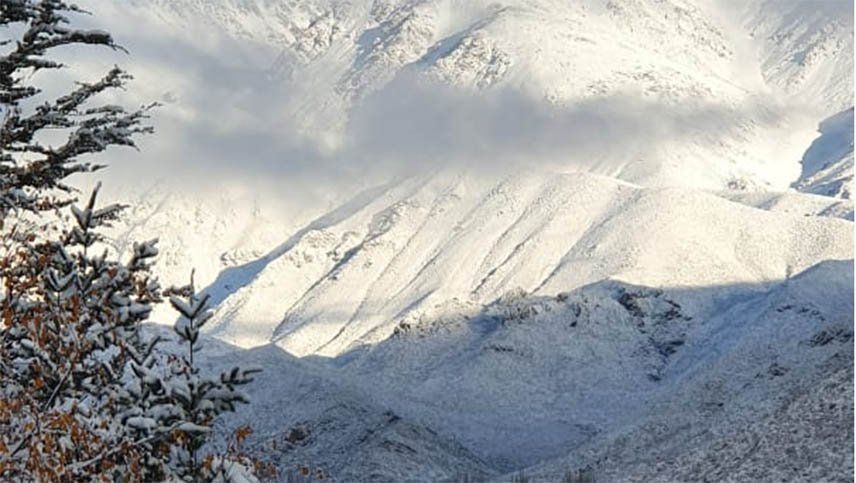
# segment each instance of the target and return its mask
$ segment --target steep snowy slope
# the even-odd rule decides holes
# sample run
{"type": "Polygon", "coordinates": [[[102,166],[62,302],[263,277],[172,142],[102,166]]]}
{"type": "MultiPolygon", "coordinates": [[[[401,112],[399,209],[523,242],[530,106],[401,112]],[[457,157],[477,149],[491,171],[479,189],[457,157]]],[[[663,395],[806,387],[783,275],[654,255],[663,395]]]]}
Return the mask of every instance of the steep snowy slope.
{"type": "MultiPolygon", "coordinates": [[[[153,120],[160,134],[142,143],[143,153],[113,167],[120,200],[159,208],[160,216],[148,221],[148,209],[140,209],[116,237],[157,236],[170,259],[158,269],[169,283],[185,280],[191,268],[198,268],[197,282],[206,287],[225,269],[215,290],[238,322],[265,326],[251,343],[269,341],[271,321],[281,321],[321,273],[303,271],[294,282],[267,275],[248,286],[262,267],[273,262],[298,229],[369,188],[413,175],[474,165],[485,171],[526,168],[548,178],[553,171],[582,170],[646,186],[702,187],[755,207],[850,218],[853,205],[786,194],[790,186],[825,195],[851,172],[845,151],[841,162],[809,168],[818,121],[850,106],[852,13],[844,2],[793,2],[759,1],[734,3],[681,0],[616,2],[401,0],[362,2],[327,1],[145,0],[102,2],[91,0],[82,4],[97,13],[89,22],[113,30],[133,54],[104,60],[104,68],[117,61],[139,77],[127,94],[135,102],[164,101],[153,120]],[[186,191],[186,183],[170,181],[180,172],[202,196],[155,196],[127,187],[155,174],[166,179],[160,193],[186,191]],[[262,213],[247,237],[242,213],[252,213],[256,205],[262,213]],[[237,249],[266,256],[241,274],[253,258],[226,253],[237,249]],[[225,179],[239,188],[220,190],[225,179]],[[308,185],[323,193],[305,193],[308,185]]],[[[463,203],[476,199],[493,181],[479,182],[463,203]]],[[[392,198],[404,199],[409,181],[393,189],[392,198]]],[[[357,234],[366,229],[369,219],[353,220],[357,234]]],[[[480,292],[496,295],[489,282],[480,292]]],[[[330,241],[315,240],[326,252],[330,241]]]]}
{"type": "MultiPolygon", "coordinates": [[[[104,197],[130,202],[125,217],[112,228],[111,246],[121,258],[130,256],[134,242],[159,237],[158,275],[163,286],[181,286],[190,282],[192,274],[196,285],[206,285],[215,279],[225,268],[257,259],[265,254],[267,250],[296,230],[310,214],[289,204],[270,200],[264,201],[240,187],[222,188],[215,192],[206,189],[194,190],[172,188],[158,180],[149,184],[135,187],[108,185],[104,191],[104,197]]],[[[152,318],[159,322],[172,322],[177,315],[166,303],[155,308],[152,318]]]]}
{"type": "Polygon", "coordinates": [[[725,0],[725,8],[744,9],[743,21],[757,48],[763,77],[770,86],[787,94],[792,102],[803,104],[809,107],[822,108],[821,112],[828,116],[851,107],[853,103],[853,6],[851,2],[837,1],[765,0],[754,2],[737,2],[725,0]]]}
{"type": "Polygon", "coordinates": [[[801,191],[850,200],[853,189],[853,171],[854,167],[853,154],[854,113],[852,107],[823,121],[819,126],[820,135],[811,145],[803,157],[802,161],[803,171],[798,181],[794,182],[794,187],[801,191]]]}
{"type": "Polygon", "coordinates": [[[495,472],[471,452],[454,440],[377,404],[342,386],[336,379],[272,346],[246,351],[229,348],[208,348],[215,353],[204,357],[209,366],[255,365],[265,369],[251,388],[252,410],[231,415],[225,422],[226,426],[248,425],[254,429],[253,450],[278,467],[283,480],[304,466],[329,478],[332,474],[336,481],[401,481],[417,475],[425,481],[451,480],[462,474],[483,480],[495,472]]]}
{"type": "Polygon", "coordinates": [[[846,481],[853,477],[853,420],[853,273],[852,261],[822,263],[763,294],[732,305],[730,309],[700,326],[689,345],[677,349],[662,381],[671,383],[664,399],[654,399],[650,416],[639,418],[622,429],[601,434],[566,457],[529,472],[538,481],[552,481],[568,468],[589,467],[605,481],[694,481],[703,479],[722,481],[846,481]]]}
{"type": "Polygon", "coordinates": [[[853,107],[821,121],[818,127],[819,136],[812,142],[802,157],[802,174],[791,186],[801,193],[750,190],[746,191],[729,191],[719,192],[720,196],[756,207],[772,210],[823,216],[832,216],[853,220],[853,204],[851,197],[853,186],[853,137],[854,133],[853,120],[853,107]]]}
{"type": "MultiPolygon", "coordinates": [[[[427,481],[454,480],[463,474],[483,481],[498,473],[454,440],[415,421],[401,416],[342,385],[334,375],[310,362],[300,360],[271,345],[250,350],[244,350],[203,336],[197,355],[201,370],[218,373],[236,366],[263,368],[246,391],[252,401],[252,406],[239,406],[242,410],[227,414],[216,422],[218,431],[211,444],[216,446],[229,444],[229,435],[237,426],[249,426],[254,433],[243,449],[258,455],[261,460],[276,466],[280,481],[307,481],[299,477],[308,469],[314,481],[326,480],[341,481],[403,481],[417,475],[427,481]]],[[[164,340],[158,349],[167,351],[182,350],[173,331],[157,324],[146,326],[148,333],[164,340]]]]}
{"type": "Polygon", "coordinates": [[[735,284],[764,284],[784,278],[822,260],[852,258],[852,224],[845,221],[753,209],[707,194],[682,189],[646,189],[583,173],[549,174],[520,173],[492,180],[490,176],[443,172],[414,178],[356,200],[339,211],[350,216],[313,225],[275,255],[233,270],[246,278],[239,288],[230,275],[208,288],[220,303],[211,334],[244,347],[275,341],[293,354],[339,354],[354,346],[386,339],[400,321],[415,321],[438,312],[474,309],[516,289],[539,295],[550,295],[608,278],[639,284],[669,287],[729,286],[735,284]]]}
{"type": "Polygon", "coordinates": [[[272,345],[247,351],[215,348],[206,360],[211,364],[254,363],[269,368],[255,389],[253,411],[236,415],[228,424],[251,423],[257,432],[255,449],[285,470],[306,464],[340,480],[433,481],[444,478],[481,480],[493,473],[511,472],[496,481],[507,481],[521,473],[535,481],[557,481],[570,471],[584,470],[601,481],[683,481],[704,479],[770,481],[793,480],[838,481],[852,473],[853,264],[850,260],[821,263],[769,287],[736,285],[726,292],[710,287],[656,289],[617,282],[601,282],[555,296],[509,295],[471,314],[456,312],[398,327],[394,336],[374,346],[327,360],[296,360],[272,345]]]}
{"type": "MultiPolygon", "coordinates": [[[[361,2],[326,1],[136,0],[132,2],[83,2],[98,15],[87,21],[112,29],[133,55],[106,60],[127,66],[140,80],[129,93],[135,102],[164,101],[153,120],[161,134],[141,145],[147,161],[117,166],[120,198],[132,204],[159,205],[160,221],[148,220],[145,208],[116,237],[128,240],[143,232],[160,237],[162,250],[172,258],[158,270],[169,283],[185,280],[192,266],[198,268],[197,282],[206,287],[225,269],[216,289],[226,311],[246,326],[282,320],[321,273],[303,271],[293,283],[271,275],[248,287],[260,268],[272,262],[298,229],[369,187],[439,169],[448,172],[465,163],[488,170],[526,168],[548,178],[553,171],[582,170],[646,186],[704,187],[754,206],[850,218],[850,203],[831,205],[787,194],[771,205],[769,188],[781,193],[796,182],[799,189],[825,194],[849,174],[847,159],[814,172],[799,162],[830,109],[846,109],[849,96],[852,13],[835,0],[813,10],[807,2],[741,2],[740,9],[726,3],[682,0],[615,2],[400,0],[361,2]],[[154,173],[168,179],[182,171],[203,194],[189,200],[174,196],[153,197],[124,187],[154,173]],[[245,244],[247,253],[270,253],[241,276],[242,265],[260,257],[235,257],[227,253],[245,244]],[[257,205],[264,214],[246,237],[242,216],[257,205]],[[239,190],[219,190],[224,179],[238,179],[239,190]],[[314,184],[326,193],[306,197],[301,188],[314,184]],[[277,212],[280,201],[290,208],[277,212]]],[[[315,317],[306,299],[293,315],[315,317]]],[[[175,192],[186,187],[165,182],[160,192],[175,192]]],[[[267,341],[272,331],[265,327],[252,343],[267,341]]],[[[355,232],[360,233],[370,221],[354,219],[355,232]]],[[[480,292],[496,296],[489,282],[480,292]]],[[[392,191],[408,191],[407,182],[392,191]]]]}

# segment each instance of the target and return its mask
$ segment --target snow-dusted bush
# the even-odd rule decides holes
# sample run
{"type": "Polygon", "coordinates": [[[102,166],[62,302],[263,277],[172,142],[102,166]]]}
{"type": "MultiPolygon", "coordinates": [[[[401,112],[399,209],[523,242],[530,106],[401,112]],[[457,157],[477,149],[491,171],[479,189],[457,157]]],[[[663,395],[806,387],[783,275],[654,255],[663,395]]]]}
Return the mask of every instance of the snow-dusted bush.
{"type": "Polygon", "coordinates": [[[119,106],[93,104],[98,93],[122,87],[130,77],[117,67],[95,83],[79,83],[70,93],[47,101],[33,81],[33,72],[63,67],[45,55],[57,47],[84,43],[120,49],[108,32],[70,29],[69,15],[83,12],[61,0],[1,0],[0,27],[6,32],[0,44],[0,291],[0,481],[142,481],[165,480],[206,481],[253,481],[251,461],[229,455],[199,454],[218,415],[247,400],[238,388],[251,381],[252,372],[237,368],[216,378],[202,377],[193,360],[200,328],[209,316],[204,299],[198,298],[191,288],[163,290],[149,271],[157,252],[154,240],[136,244],[129,260],[119,261],[103,248],[101,229],[122,216],[122,205],[96,208],[97,187],[83,206],[74,205],[74,189],[65,182],[71,174],[93,172],[103,167],[84,160],[85,155],[101,152],[111,146],[133,146],[136,135],[152,132],[144,123],[149,105],[130,112],[119,106]],[[159,338],[146,339],[140,325],[165,294],[182,316],[175,330],[188,348],[184,356],[157,351],[159,338]],[[44,140],[48,131],[65,139],[52,145],[44,140]],[[71,206],[70,221],[57,215],[71,206]]]}

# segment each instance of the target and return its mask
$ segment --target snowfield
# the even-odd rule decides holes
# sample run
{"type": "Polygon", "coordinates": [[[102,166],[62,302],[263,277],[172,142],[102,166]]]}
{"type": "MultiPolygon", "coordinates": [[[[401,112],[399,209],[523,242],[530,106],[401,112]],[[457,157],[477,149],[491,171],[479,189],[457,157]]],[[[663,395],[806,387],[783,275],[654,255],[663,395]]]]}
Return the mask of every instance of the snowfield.
{"type": "MultiPolygon", "coordinates": [[[[599,481],[853,481],[853,11],[851,2],[784,0],[582,0],[380,0],[355,2],[332,0],[89,0],[82,5],[124,20],[116,34],[134,55],[121,59],[143,86],[131,99],[165,101],[152,121],[163,135],[144,141],[128,167],[116,168],[112,196],[132,204],[129,221],[116,227],[112,245],[122,254],[139,236],[160,237],[160,277],[167,284],[187,282],[191,269],[215,306],[206,336],[205,363],[212,369],[238,362],[265,368],[249,391],[254,402],[221,423],[253,426],[252,451],[277,465],[284,480],[301,465],[336,481],[557,481],[568,475],[592,475],[599,481]]],[[[155,312],[156,321],[169,324],[176,316],[165,307],[155,312]]]]}

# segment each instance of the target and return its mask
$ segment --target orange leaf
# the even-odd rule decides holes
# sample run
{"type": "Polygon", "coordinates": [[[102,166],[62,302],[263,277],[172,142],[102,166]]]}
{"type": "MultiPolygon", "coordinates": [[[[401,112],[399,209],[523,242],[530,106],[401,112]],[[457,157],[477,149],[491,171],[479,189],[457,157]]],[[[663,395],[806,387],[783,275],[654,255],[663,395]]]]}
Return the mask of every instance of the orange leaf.
{"type": "Polygon", "coordinates": [[[248,426],[241,426],[235,430],[235,437],[238,443],[243,443],[246,439],[248,437],[253,433],[252,429],[248,426]]]}

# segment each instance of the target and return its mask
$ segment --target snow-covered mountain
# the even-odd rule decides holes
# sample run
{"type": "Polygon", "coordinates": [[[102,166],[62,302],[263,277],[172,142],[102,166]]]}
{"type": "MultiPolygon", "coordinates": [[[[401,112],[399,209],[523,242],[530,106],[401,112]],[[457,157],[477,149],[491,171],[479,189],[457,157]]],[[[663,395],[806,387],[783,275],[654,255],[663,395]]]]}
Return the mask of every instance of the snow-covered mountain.
{"type": "Polygon", "coordinates": [[[740,2],[745,12],[743,21],[750,35],[757,43],[762,75],[767,83],[790,96],[790,100],[823,107],[828,115],[852,107],[853,102],[852,80],[853,68],[852,44],[853,30],[853,8],[848,2],[828,1],[818,2],[794,0],[765,0],[754,2],[740,2]]]}
{"type": "MultiPolygon", "coordinates": [[[[161,279],[183,284],[192,269],[215,305],[208,362],[217,366],[240,358],[266,367],[252,410],[229,421],[255,425],[257,449],[285,470],[308,463],[341,480],[500,479],[521,471],[549,482],[580,469],[606,481],[791,479],[833,480],[852,471],[852,439],[834,428],[852,428],[853,91],[853,9],[849,2],[688,0],[576,1],[336,0],[93,0],[83,3],[106,23],[134,55],[118,60],[136,74],[142,88],[126,97],[164,101],[153,121],[159,132],[115,174],[114,196],[135,206],[114,237],[118,251],[140,236],[161,238],[161,279]],[[800,447],[799,465],[780,456],[800,447]]],[[[168,323],[172,314],[163,309],[155,317],[168,323]]]]}
{"type": "MultiPolygon", "coordinates": [[[[784,190],[799,175],[799,159],[813,137],[817,121],[852,105],[849,85],[852,65],[852,15],[840,2],[824,2],[824,8],[811,9],[808,2],[745,2],[745,12],[726,3],[677,1],[578,2],[518,0],[505,3],[455,0],[340,2],[137,0],[134,15],[172,32],[193,47],[198,30],[213,30],[268,54],[251,66],[262,77],[288,84],[288,98],[276,101],[291,130],[316,141],[345,149],[345,156],[356,156],[353,147],[367,149],[365,156],[405,156],[415,154],[385,134],[404,135],[413,130],[447,144],[498,142],[496,130],[523,131],[528,126],[507,119],[500,127],[470,112],[478,109],[502,117],[502,103],[523,102],[531,121],[554,126],[546,136],[527,139],[543,145],[538,164],[569,165],[649,186],[677,185],[707,188],[755,186],[784,190]],[[466,98],[431,95],[411,85],[431,81],[452,85],[472,94],[466,98]],[[472,117],[473,126],[459,126],[455,115],[472,117]],[[425,132],[428,124],[438,132],[425,132]]],[[[186,96],[177,85],[163,87],[179,100],[186,96]]],[[[452,145],[444,156],[457,154],[452,145]]]]}
{"type": "Polygon", "coordinates": [[[533,481],[555,481],[581,469],[606,481],[694,481],[706,478],[742,480],[841,480],[852,474],[852,430],[853,294],[852,261],[824,262],[765,290],[753,286],[722,299],[708,288],[662,289],[605,281],[553,297],[510,295],[474,312],[451,312],[417,324],[402,324],[389,340],[330,359],[296,359],[270,344],[250,350],[213,348],[206,360],[215,366],[249,362],[269,369],[252,389],[253,410],[236,414],[230,424],[251,424],[259,430],[257,451],[289,470],[310,463],[345,480],[487,480],[506,481],[522,473],[533,481]],[[705,311],[694,308],[711,300],[719,302],[705,311]]]}
{"type": "Polygon", "coordinates": [[[427,174],[347,205],[348,216],[336,223],[321,222],[295,242],[243,267],[227,270],[207,289],[220,302],[211,332],[226,341],[247,347],[274,341],[293,354],[337,355],[359,345],[386,340],[401,321],[417,321],[439,311],[473,309],[514,291],[550,296],[607,278],[651,286],[672,287],[768,284],[785,278],[823,260],[851,258],[852,224],[834,218],[796,216],[753,209],[707,194],[684,189],[647,189],[584,173],[512,176],[494,181],[457,174],[427,174]]]}
{"type": "MultiPolygon", "coordinates": [[[[853,104],[850,86],[852,39],[852,13],[843,2],[760,2],[669,2],[433,1],[172,1],[140,0],[94,5],[105,17],[127,19],[117,34],[135,56],[119,59],[138,75],[141,100],[164,99],[155,122],[165,140],[144,141],[143,149],[165,165],[154,168],[164,178],[174,176],[172,159],[182,159],[190,176],[210,176],[228,166],[226,176],[247,176],[244,185],[273,184],[272,189],[239,188],[256,196],[174,196],[165,188],[152,197],[148,183],[134,193],[125,188],[151,168],[125,168],[121,195],[162,206],[161,213],[216,213],[224,202],[244,212],[263,212],[269,220],[247,248],[213,240],[185,260],[176,259],[162,275],[172,283],[198,266],[203,284],[213,282],[216,272],[244,262],[226,251],[259,252],[262,238],[269,251],[315,218],[367,190],[417,174],[468,165],[489,171],[592,172],[647,187],[703,188],[754,206],[772,207],[771,192],[791,210],[850,217],[850,202],[833,206],[788,192],[791,185],[810,193],[829,188],[849,172],[846,153],[832,153],[844,162],[807,152],[822,120],[853,104]],[[323,196],[293,191],[305,185],[326,185],[305,172],[342,172],[323,196]],[[200,84],[230,103],[210,102],[200,84]],[[151,45],[170,46],[170,56],[151,45]],[[448,91],[448,83],[463,91],[448,91]]],[[[159,227],[165,250],[179,253],[199,244],[185,237],[183,214],[159,227]]],[[[823,141],[848,145],[848,131],[844,128],[823,141]]],[[[214,192],[220,178],[213,179],[206,192],[214,192]]]]}
{"type": "Polygon", "coordinates": [[[854,129],[853,116],[853,107],[848,110],[843,111],[821,122],[819,126],[820,135],[810,146],[802,160],[803,172],[799,179],[794,185],[798,190],[828,196],[847,199],[851,199],[851,194],[853,190],[853,133],[854,129]]]}

